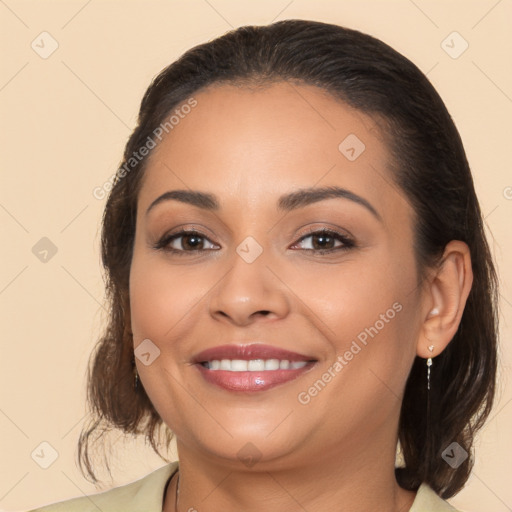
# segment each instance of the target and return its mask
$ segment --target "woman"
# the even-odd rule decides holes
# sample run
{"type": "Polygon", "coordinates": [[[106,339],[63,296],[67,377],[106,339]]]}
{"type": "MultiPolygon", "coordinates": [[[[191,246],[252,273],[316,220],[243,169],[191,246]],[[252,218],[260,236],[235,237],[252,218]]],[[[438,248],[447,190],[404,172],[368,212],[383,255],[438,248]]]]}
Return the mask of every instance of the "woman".
{"type": "Polygon", "coordinates": [[[463,487],[472,469],[471,442],[492,408],[495,385],[497,329],[497,278],[482,226],[482,218],[461,139],[440,97],[416,66],[381,41],[356,31],[320,22],[286,20],[266,26],[241,28],[190,50],[159,74],[143,97],[137,127],[130,138],[104,213],[101,247],[111,307],[109,324],[92,359],[88,390],[95,421],[82,432],[79,445],[82,471],[97,482],[89,451],[91,442],[113,427],[130,434],[144,434],[158,454],[161,426],[166,447],[175,434],[179,459],[137,481],[100,494],[42,507],[40,511],[271,511],[455,511],[446,501],[463,487]]]}

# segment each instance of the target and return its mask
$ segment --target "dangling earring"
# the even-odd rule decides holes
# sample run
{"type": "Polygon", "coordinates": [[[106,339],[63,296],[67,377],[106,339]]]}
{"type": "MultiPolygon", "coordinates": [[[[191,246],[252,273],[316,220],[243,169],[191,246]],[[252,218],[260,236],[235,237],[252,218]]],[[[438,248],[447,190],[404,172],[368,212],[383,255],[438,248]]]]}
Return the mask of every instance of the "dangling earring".
{"type": "MultiPolygon", "coordinates": [[[[431,386],[431,382],[430,378],[432,362],[432,357],[428,357],[426,364],[427,366],[427,385],[426,404],[426,408],[425,437],[428,443],[431,436],[431,427],[430,429],[431,421],[431,395],[430,390],[431,386]]],[[[428,346],[429,353],[433,353],[434,349],[434,344],[428,346]]]]}
{"type": "MultiPolygon", "coordinates": [[[[430,356],[427,360],[426,365],[427,363],[427,390],[430,390],[430,375],[432,363],[432,359],[430,356]]],[[[432,353],[434,349],[434,345],[430,345],[428,348],[428,350],[432,353]]]]}
{"type": "MultiPolygon", "coordinates": [[[[433,358],[429,357],[426,362],[427,366],[427,390],[430,390],[430,375],[432,363],[432,359],[433,358]]],[[[430,311],[429,316],[435,316],[439,314],[439,308],[435,307],[430,311]]],[[[434,345],[428,345],[428,350],[432,353],[434,349],[434,345]]]]}
{"type": "Polygon", "coordinates": [[[134,390],[137,391],[138,389],[139,378],[136,365],[135,363],[135,359],[133,359],[134,378],[134,390]]]}

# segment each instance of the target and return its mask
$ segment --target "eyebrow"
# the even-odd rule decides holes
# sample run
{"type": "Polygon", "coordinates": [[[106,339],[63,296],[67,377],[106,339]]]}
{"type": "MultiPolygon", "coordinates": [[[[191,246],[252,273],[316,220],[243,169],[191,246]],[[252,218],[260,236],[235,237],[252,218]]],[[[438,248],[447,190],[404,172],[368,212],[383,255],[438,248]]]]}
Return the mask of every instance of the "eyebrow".
{"type": "MultiPolygon", "coordinates": [[[[382,218],[375,208],[364,198],[346,189],[335,186],[318,188],[316,187],[302,189],[283,195],[278,200],[277,205],[280,210],[285,211],[291,211],[326,199],[337,198],[347,199],[364,207],[376,218],[382,222],[382,218]]],[[[146,215],[157,205],[166,201],[173,200],[192,205],[210,211],[216,211],[220,210],[220,204],[215,195],[208,193],[198,191],[186,190],[172,190],[165,193],[155,199],[150,205],[146,211],[146,215]]]]}

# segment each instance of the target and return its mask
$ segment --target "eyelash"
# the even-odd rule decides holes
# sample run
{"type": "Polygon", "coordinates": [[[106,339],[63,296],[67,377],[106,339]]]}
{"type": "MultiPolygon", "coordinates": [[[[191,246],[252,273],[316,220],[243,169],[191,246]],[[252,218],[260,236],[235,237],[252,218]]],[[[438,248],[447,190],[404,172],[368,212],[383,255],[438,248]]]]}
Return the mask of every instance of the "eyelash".
{"type": "MultiPolygon", "coordinates": [[[[309,252],[313,252],[320,255],[332,253],[338,251],[345,251],[350,249],[356,247],[355,242],[350,238],[335,231],[326,229],[320,229],[311,231],[303,235],[294,245],[296,245],[306,239],[314,235],[319,235],[328,236],[342,242],[344,245],[328,249],[301,249],[309,252]]],[[[194,235],[202,239],[207,240],[212,243],[208,238],[198,231],[192,230],[183,230],[170,235],[165,235],[154,245],[154,249],[161,250],[181,256],[186,256],[186,253],[201,252],[213,249],[186,250],[171,248],[168,244],[181,237],[194,235]]]]}

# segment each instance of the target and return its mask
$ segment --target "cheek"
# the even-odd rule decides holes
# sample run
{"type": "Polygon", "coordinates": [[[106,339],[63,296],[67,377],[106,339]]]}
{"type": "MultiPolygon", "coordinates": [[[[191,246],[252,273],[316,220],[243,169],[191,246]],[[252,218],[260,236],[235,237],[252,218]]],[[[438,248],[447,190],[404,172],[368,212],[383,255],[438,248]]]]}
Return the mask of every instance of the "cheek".
{"type": "Polygon", "coordinates": [[[406,250],[401,256],[390,251],[381,250],[369,252],[337,265],[331,265],[313,272],[302,272],[302,278],[296,280],[293,288],[314,314],[311,318],[329,341],[329,360],[335,362],[339,355],[343,357],[343,372],[348,379],[339,379],[338,384],[344,387],[354,388],[355,396],[367,385],[374,391],[367,390],[369,395],[380,396],[379,389],[385,393],[387,388],[378,380],[381,379],[399,394],[415,352],[415,325],[417,304],[415,291],[416,279],[413,257],[406,250]]]}
{"type": "Polygon", "coordinates": [[[294,279],[293,289],[297,291],[297,294],[325,325],[325,333],[340,350],[348,340],[379,320],[379,315],[383,314],[394,319],[397,307],[393,308],[393,304],[400,300],[402,283],[401,278],[406,278],[404,271],[389,264],[389,255],[375,254],[370,256],[360,255],[333,265],[325,265],[300,272],[301,276],[294,279]]]}
{"type": "Polygon", "coordinates": [[[148,338],[157,340],[161,339],[184,317],[189,313],[205,291],[195,273],[191,270],[176,270],[176,266],[171,266],[160,257],[135,252],[130,273],[130,306],[133,332],[135,339],[148,338]]]}

